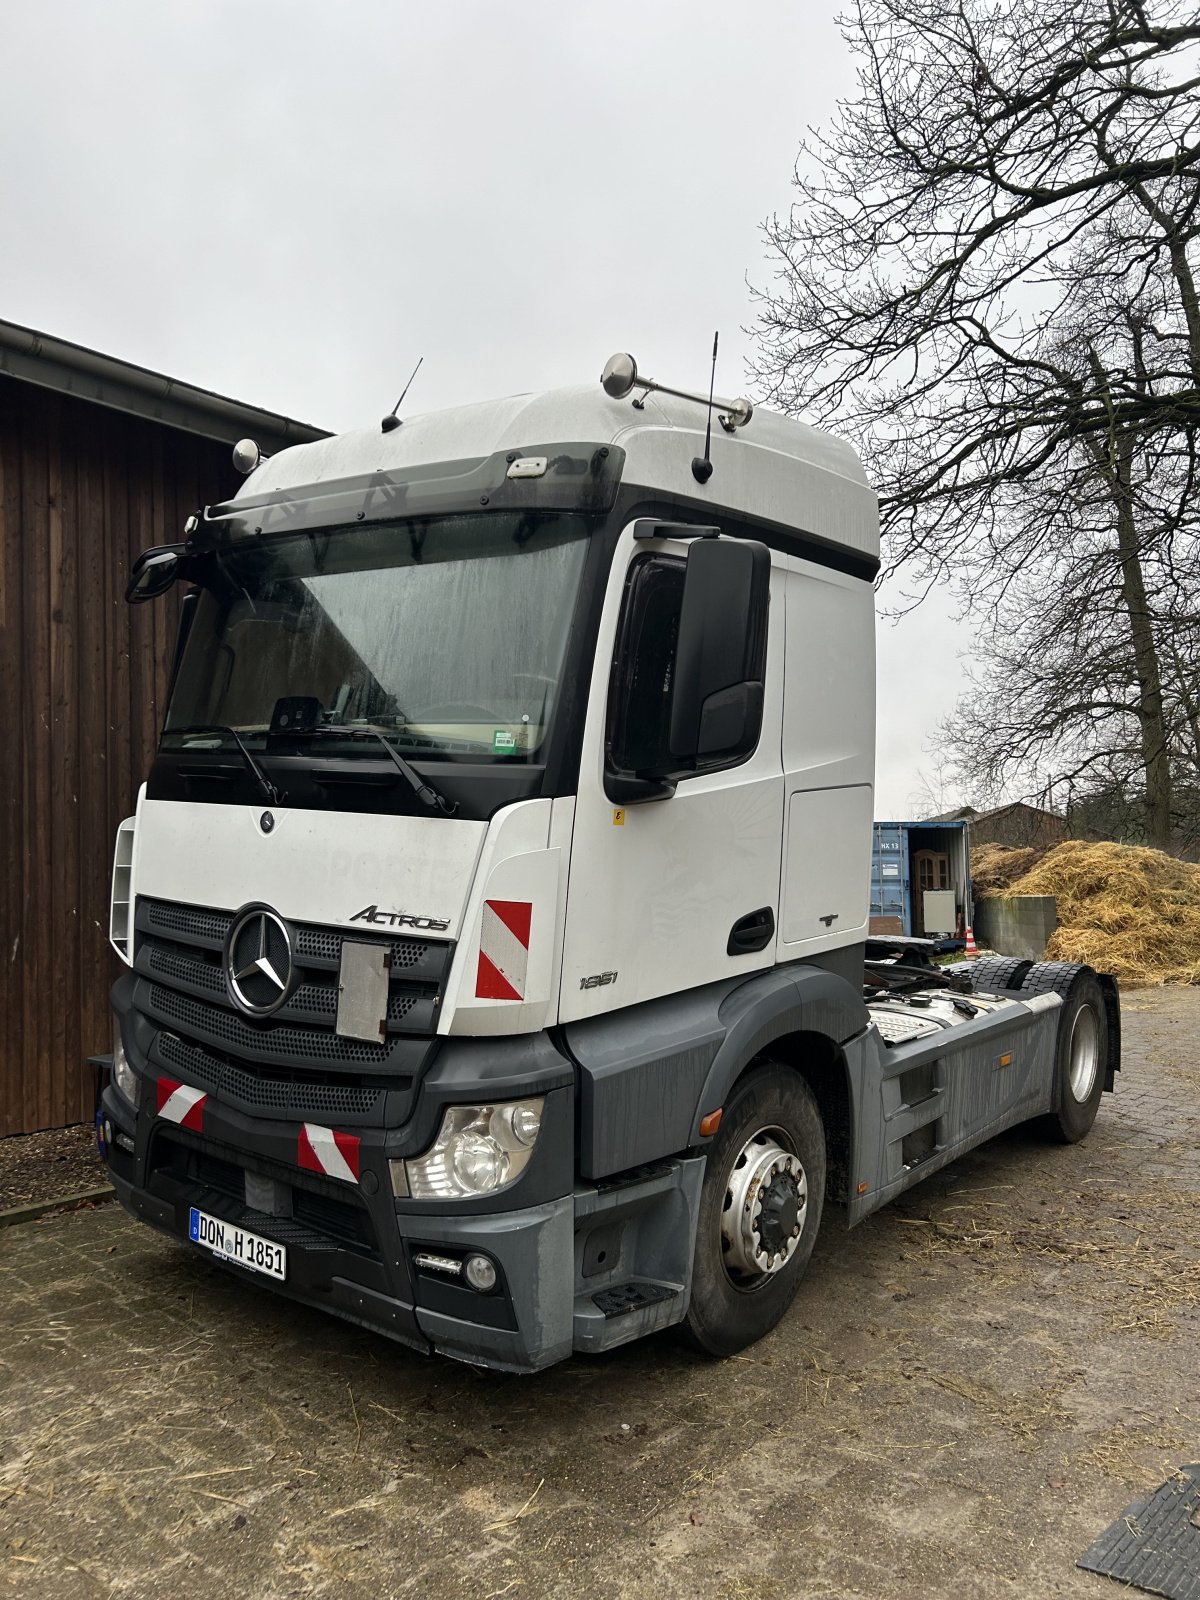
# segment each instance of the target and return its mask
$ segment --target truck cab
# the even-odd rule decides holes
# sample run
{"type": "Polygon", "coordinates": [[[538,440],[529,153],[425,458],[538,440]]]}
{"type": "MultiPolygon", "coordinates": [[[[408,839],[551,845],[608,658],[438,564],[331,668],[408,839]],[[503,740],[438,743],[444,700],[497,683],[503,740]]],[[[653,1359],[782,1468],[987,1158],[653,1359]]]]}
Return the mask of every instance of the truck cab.
{"type": "Polygon", "coordinates": [[[622,357],[602,383],[422,415],[257,458],[236,498],[191,517],[181,542],[144,555],[129,584],[132,601],[187,584],[165,720],[154,764],[116,843],[111,939],[127,969],[113,989],[117,1039],[100,1115],[101,1142],[119,1198],[131,1213],[269,1287],[425,1350],[522,1372],[680,1322],[703,1350],[726,1355],[772,1327],[797,1291],[828,1198],[852,1222],[966,1147],[1029,1115],[1062,1119],[1065,1092],[1088,1122],[1117,1064],[1115,990],[1078,968],[1045,995],[1009,983],[942,1016],[945,979],[868,963],[874,728],[873,580],[880,564],[876,498],[844,443],[743,402],[722,402],[717,430],[696,399],[641,379],[622,357]]]}

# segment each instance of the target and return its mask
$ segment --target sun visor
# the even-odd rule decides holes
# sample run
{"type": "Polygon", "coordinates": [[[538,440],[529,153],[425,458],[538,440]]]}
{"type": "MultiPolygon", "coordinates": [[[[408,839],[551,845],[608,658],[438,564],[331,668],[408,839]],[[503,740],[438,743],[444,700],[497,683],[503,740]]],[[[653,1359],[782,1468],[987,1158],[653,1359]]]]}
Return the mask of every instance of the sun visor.
{"type": "Polygon", "coordinates": [[[555,442],[512,448],[483,457],[420,465],[298,487],[206,508],[192,540],[193,548],[220,548],[247,539],[290,533],[308,527],[328,527],[364,521],[408,519],[469,512],[559,511],[605,514],[613,507],[626,455],[621,448],[609,444],[555,442]]]}

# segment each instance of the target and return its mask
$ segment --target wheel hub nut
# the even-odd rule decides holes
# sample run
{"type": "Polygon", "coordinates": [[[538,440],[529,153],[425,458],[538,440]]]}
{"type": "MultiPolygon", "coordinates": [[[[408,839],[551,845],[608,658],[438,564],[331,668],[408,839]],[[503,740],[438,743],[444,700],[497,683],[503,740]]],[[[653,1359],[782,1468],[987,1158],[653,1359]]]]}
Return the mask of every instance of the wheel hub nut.
{"type": "Polygon", "coordinates": [[[764,1246],[770,1252],[779,1252],[787,1248],[787,1242],[799,1233],[800,1202],[796,1181],[791,1171],[774,1171],[769,1183],[761,1193],[757,1230],[764,1246]]]}

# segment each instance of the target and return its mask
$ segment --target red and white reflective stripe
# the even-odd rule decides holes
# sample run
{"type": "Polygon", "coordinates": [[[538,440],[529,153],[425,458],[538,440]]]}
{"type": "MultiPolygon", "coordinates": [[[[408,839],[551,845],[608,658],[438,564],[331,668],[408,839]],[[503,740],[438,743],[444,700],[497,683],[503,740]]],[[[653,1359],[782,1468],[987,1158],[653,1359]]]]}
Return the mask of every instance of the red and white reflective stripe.
{"type": "Polygon", "coordinates": [[[157,1104],[158,1114],[165,1119],[196,1132],[201,1132],[203,1128],[203,1110],[207,1097],[207,1093],[177,1081],[159,1077],[157,1084],[157,1104]]]}
{"type": "Polygon", "coordinates": [[[304,1123],[298,1137],[297,1163],[299,1167],[355,1184],[359,1183],[359,1137],[314,1124],[304,1123]]]}
{"type": "Polygon", "coordinates": [[[527,972],[532,912],[532,902],[486,900],[483,907],[476,989],[476,998],[519,1001],[524,999],[527,972]]]}

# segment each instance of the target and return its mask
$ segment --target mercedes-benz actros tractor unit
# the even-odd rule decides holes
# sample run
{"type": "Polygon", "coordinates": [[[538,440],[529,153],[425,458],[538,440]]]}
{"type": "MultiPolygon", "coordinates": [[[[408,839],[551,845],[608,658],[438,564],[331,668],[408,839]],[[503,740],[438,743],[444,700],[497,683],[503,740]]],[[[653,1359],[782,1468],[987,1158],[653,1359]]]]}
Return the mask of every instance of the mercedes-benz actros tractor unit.
{"type": "Polygon", "coordinates": [[[657,385],[621,355],[598,384],[418,416],[262,456],[245,440],[234,452],[247,476],[235,498],[190,517],[182,540],[141,556],[128,584],[135,603],[186,584],[164,725],[149,777],[117,838],[110,937],[126,968],[113,989],[118,1034],[98,1113],[100,1141],[119,1200],[132,1213],[232,1272],[426,1351],[522,1372],[678,1324],[707,1352],[732,1354],[776,1325],[799,1287],[825,1210],[849,1226],[1001,1129],[1038,1117],[1063,1140],[1086,1134],[1120,1063],[1116,985],[1087,967],[997,960],[940,972],[911,941],[880,946],[868,934],[874,767],[874,587],[880,556],[876,499],[851,448],[795,420],[657,385]]]}

